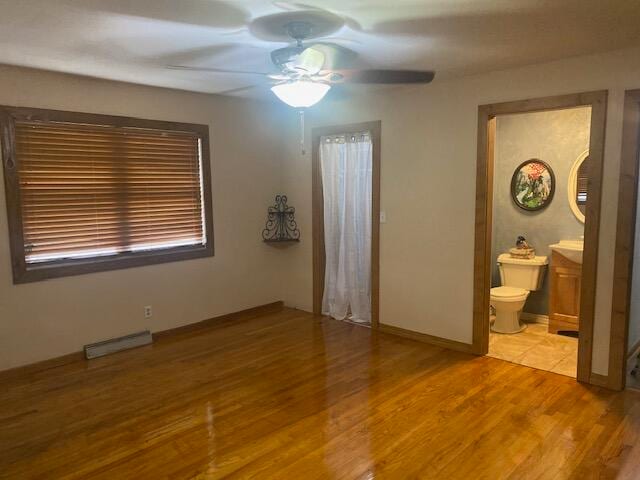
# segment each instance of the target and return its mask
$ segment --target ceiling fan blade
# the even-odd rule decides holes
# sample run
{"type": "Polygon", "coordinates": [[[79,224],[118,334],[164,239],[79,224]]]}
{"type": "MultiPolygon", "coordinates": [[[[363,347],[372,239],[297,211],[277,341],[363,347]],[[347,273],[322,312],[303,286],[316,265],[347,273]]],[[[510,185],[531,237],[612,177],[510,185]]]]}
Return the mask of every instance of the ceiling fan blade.
{"type": "Polygon", "coordinates": [[[250,85],[250,86],[235,88],[218,92],[217,93],[221,95],[229,95],[251,90],[259,86],[260,85],[250,85]]]}
{"type": "Polygon", "coordinates": [[[292,79],[294,77],[290,74],[288,75],[284,74],[271,74],[267,76],[270,80],[281,82],[282,81],[287,81],[292,79]]]}
{"type": "Polygon", "coordinates": [[[423,84],[430,83],[435,76],[435,72],[429,71],[368,69],[369,70],[333,70],[334,77],[342,75],[342,79],[338,78],[333,78],[330,80],[339,82],[350,83],[373,84],[423,84]]]}
{"type": "Polygon", "coordinates": [[[249,31],[247,26],[246,28],[246,26],[239,29],[223,32],[218,33],[216,34],[223,37],[230,36],[235,36],[247,33],[249,31]]]}
{"type": "Polygon", "coordinates": [[[305,4],[295,2],[285,1],[273,1],[272,4],[276,7],[287,11],[310,10],[321,10],[320,8],[313,6],[305,4]]]}
{"type": "Polygon", "coordinates": [[[215,73],[235,74],[267,76],[271,74],[267,72],[246,71],[240,70],[234,70],[222,69],[211,67],[200,67],[177,65],[169,65],[165,67],[168,69],[188,71],[210,72],[215,73]]]}
{"type": "Polygon", "coordinates": [[[314,43],[322,43],[330,45],[332,44],[344,48],[348,47],[343,47],[340,43],[356,45],[361,45],[364,43],[359,40],[351,38],[331,36],[327,36],[329,37],[325,37],[314,39],[314,43]]]}

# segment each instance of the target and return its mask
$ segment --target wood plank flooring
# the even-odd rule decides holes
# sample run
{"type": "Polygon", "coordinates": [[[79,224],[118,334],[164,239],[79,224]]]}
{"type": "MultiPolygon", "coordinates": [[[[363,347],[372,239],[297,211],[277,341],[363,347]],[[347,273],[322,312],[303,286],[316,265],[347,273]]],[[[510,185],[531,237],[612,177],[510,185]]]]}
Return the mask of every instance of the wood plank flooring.
{"type": "Polygon", "coordinates": [[[204,329],[160,338],[154,345],[87,362],[81,361],[21,375],[0,375],[0,479],[166,479],[253,478],[305,479],[326,478],[353,479],[541,479],[640,478],[640,392],[617,393],[579,384],[571,378],[494,359],[463,354],[293,310],[221,323],[204,329]]]}

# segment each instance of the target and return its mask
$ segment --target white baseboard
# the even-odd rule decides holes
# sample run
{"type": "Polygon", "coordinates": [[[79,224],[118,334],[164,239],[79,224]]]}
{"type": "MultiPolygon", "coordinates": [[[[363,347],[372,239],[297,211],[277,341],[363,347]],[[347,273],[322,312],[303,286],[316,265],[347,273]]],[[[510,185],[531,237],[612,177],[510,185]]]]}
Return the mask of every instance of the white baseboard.
{"type": "Polygon", "coordinates": [[[520,317],[523,322],[530,323],[536,323],[548,325],[549,323],[549,319],[548,315],[537,314],[522,312],[520,317]]]}

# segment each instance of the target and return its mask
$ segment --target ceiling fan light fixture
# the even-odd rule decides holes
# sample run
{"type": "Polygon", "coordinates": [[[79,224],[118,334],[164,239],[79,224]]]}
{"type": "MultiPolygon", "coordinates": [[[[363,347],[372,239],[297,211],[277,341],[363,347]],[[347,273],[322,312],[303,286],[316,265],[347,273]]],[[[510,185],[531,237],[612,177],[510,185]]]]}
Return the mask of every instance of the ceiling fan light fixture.
{"type": "Polygon", "coordinates": [[[304,108],[313,106],[321,100],[326,94],[330,90],[331,86],[324,83],[305,80],[299,80],[292,82],[284,83],[276,85],[271,88],[272,92],[282,101],[288,105],[295,108],[304,108]]]}

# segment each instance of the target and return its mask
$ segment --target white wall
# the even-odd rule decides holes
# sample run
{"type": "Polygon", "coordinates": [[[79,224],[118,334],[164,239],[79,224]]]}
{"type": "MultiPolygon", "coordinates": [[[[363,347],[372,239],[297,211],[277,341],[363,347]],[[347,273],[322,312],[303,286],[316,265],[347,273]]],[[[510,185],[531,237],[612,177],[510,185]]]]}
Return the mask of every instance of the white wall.
{"type": "MultiPolygon", "coordinates": [[[[624,89],[640,87],[640,48],[606,54],[573,58],[555,62],[446,81],[385,93],[355,94],[351,100],[328,101],[313,108],[308,117],[307,139],[313,126],[382,120],[381,205],[387,216],[387,223],[381,226],[380,312],[383,323],[467,343],[472,341],[473,255],[477,128],[477,107],[482,104],[604,89],[609,89],[600,243],[594,335],[593,372],[607,375],[615,230],[624,89]]],[[[295,206],[302,231],[302,243],[291,255],[293,264],[285,294],[286,303],[308,310],[312,309],[311,210],[311,167],[310,152],[302,159],[293,140],[290,145],[283,188],[295,206]]],[[[294,139],[296,128],[292,121],[290,137],[294,139]]]]}
{"type": "Polygon", "coordinates": [[[21,285],[12,285],[4,189],[0,185],[0,370],[81,350],[84,344],[149,328],[155,331],[171,328],[281,299],[279,270],[282,264],[282,253],[263,244],[260,236],[266,217],[266,209],[278,192],[281,136],[278,127],[278,118],[269,105],[250,101],[161,89],[18,68],[0,67],[0,104],[130,116],[152,119],[209,124],[210,129],[215,251],[215,257],[173,263],[69,277],[21,285]],[[143,305],[153,305],[153,318],[147,322],[143,317],[143,305]]]}

